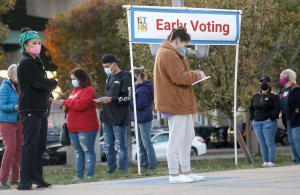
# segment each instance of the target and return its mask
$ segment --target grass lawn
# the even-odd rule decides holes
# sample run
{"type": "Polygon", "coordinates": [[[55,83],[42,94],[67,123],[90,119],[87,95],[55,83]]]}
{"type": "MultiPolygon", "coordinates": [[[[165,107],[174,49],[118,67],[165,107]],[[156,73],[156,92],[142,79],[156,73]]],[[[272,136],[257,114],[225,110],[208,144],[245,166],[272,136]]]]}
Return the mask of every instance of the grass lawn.
{"type": "MultiPolygon", "coordinates": [[[[92,179],[85,179],[80,182],[85,182],[106,181],[120,179],[141,178],[157,176],[168,176],[167,162],[158,162],[158,168],[154,170],[141,170],[142,174],[138,176],[137,169],[137,164],[130,165],[127,172],[123,172],[117,171],[112,174],[108,174],[106,165],[97,165],[95,173],[95,177],[92,179]]],[[[192,166],[193,172],[197,173],[210,172],[231,170],[238,169],[244,169],[257,168],[262,167],[261,161],[261,157],[256,157],[254,165],[248,165],[244,159],[238,159],[238,167],[234,163],[234,159],[205,160],[198,160],[192,161],[192,166]]],[[[48,166],[44,168],[44,176],[46,181],[54,185],[59,184],[71,184],[74,177],[76,173],[76,169],[74,167],[60,166],[48,166]]],[[[285,166],[292,165],[292,161],[290,155],[278,155],[276,161],[276,166],[285,166]]],[[[8,189],[13,188],[8,185],[3,189],[8,189]]]]}
{"type": "MultiPolygon", "coordinates": [[[[98,181],[105,181],[118,179],[122,179],[139,178],[157,176],[168,176],[167,162],[158,162],[158,168],[154,170],[141,170],[142,174],[138,176],[137,165],[130,165],[128,170],[126,173],[117,171],[112,174],[108,174],[106,165],[99,165],[96,167],[95,176],[93,179],[86,179],[81,182],[98,181]]],[[[198,173],[220,171],[239,169],[243,169],[256,168],[262,167],[261,157],[256,157],[254,165],[248,165],[244,159],[238,159],[238,167],[234,163],[234,159],[207,160],[202,160],[192,161],[192,166],[193,172],[198,173]]],[[[49,167],[44,167],[44,172],[45,180],[50,183],[55,184],[71,184],[76,172],[75,168],[59,167],[49,167]]],[[[276,162],[276,166],[285,166],[292,165],[292,161],[290,155],[282,155],[277,157],[276,162]]]]}

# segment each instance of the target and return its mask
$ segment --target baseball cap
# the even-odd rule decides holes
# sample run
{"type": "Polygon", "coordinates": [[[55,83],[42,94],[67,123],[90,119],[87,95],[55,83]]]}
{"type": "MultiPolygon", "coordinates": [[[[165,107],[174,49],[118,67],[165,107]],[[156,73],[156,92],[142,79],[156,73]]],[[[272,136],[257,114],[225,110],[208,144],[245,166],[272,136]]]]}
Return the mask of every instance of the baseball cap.
{"type": "Polygon", "coordinates": [[[265,82],[270,83],[271,82],[271,78],[268,76],[262,76],[260,80],[260,82],[265,82]]]}
{"type": "Polygon", "coordinates": [[[103,64],[117,62],[119,61],[114,55],[110,54],[105,54],[105,56],[104,54],[101,60],[101,61],[103,64]]]}

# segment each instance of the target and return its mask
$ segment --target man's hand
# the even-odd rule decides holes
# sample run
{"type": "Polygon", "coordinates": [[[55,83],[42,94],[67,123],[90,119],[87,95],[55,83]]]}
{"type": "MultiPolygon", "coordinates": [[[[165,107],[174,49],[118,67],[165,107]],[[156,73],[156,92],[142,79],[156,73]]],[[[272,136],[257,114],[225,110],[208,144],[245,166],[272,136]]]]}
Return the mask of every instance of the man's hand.
{"type": "Polygon", "coordinates": [[[62,109],[64,100],[53,100],[52,103],[53,104],[57,105],[60,109],[62,109]]]}
{"type": "Polygon", "coordinates": [[[105,97],[101,97],[93,100],[94,101],[97,103],[111,103],[112,101],[112,97],[103,96],[105,97]]]}

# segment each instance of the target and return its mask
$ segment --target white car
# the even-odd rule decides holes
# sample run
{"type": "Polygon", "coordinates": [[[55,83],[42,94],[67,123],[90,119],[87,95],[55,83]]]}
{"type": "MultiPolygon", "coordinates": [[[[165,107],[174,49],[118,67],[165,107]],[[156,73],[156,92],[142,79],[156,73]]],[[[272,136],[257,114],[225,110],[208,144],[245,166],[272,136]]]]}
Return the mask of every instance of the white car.
{"type": "MultiPolygon", "coordinates": [[[[167,148],[169,137],[169,132],[167,131],[163,131],[165,132],[161,132],[154,134],[152,134],[152,138],[151,138],[156,155],[158,161],[159,160],[163,160],[167,159],[167,148]]],[[[192,156],[197,156],[205,154],[207,151],[207,147],[203,138],[198,136],[195,136],[192,142],[191,155],[192,156]]],[[[136,143],[137,142],[133,141],[132,146],[132,160],[135,161],[137,160],[137,156],[136,143]]]]}

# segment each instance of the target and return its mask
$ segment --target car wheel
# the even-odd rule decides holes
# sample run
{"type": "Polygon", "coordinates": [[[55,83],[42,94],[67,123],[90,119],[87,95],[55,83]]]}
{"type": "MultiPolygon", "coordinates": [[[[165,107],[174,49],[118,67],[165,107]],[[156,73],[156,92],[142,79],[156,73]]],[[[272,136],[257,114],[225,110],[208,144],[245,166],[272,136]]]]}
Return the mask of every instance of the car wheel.
{"type": "Polygon", "coordinates": [[[281,140],[281,144],[284,146],[285,146],[289,145],[288,138],[288,136],[286,135],[284,135],[281,140]]]}
{"type": "Polygon", "coordinates": [[[195,150],[197,149],[193,147],[192,146],[190,155],[193,156],[197,156],[198,154],[197,150],[195,150]]]}

